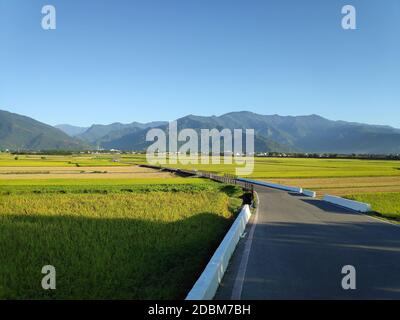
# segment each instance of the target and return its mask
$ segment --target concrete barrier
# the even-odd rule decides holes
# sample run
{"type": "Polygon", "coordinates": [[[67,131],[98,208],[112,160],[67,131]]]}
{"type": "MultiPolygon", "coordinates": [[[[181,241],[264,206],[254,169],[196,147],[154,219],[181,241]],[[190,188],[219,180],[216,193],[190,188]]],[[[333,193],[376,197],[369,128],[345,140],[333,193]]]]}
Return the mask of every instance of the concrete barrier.
{"type": "Polygon", "coordinates": [[[255,180],[246,179],[242,178],[239,178],[236,180],[251,183],[257,185],[265,186],[269,187],[283,190],[288,191],[299,193],[303,193],[303,189],[298,187],[287,186],[278,184],[261,181],[255,180]]]}
{"type": "Polygon", "coordinates": [[[347,199],[335,196],[329,195],[325,195],[323,198],[324,201],[343,207],[351,209],[359,212],[363,212],[363,213],[371,211],[371,208],[370,204],[360,202],[347,199]]]}
{"type": "Polygon", "coordinates": [[[231,257],[241,236],[245,229],[246,225],[250,218],[251,214],[249,206],[245,205],[231,227],[204,270],[188,294],[185,300],[209,300],[213,299],[225,272],[231,257]]]}
{"type": "Polygon", "coordinates": [[[302,190],[303,195],[314,198],[316,197],[316,192],[311,190],[303,189],[303,192],[302,190]]]}

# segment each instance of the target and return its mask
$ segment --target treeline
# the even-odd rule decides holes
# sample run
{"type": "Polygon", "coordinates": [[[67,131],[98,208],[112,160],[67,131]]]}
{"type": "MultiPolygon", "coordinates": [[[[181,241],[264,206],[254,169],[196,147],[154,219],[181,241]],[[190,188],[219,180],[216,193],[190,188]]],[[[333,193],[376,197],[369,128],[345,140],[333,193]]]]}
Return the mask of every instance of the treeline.
{"type": "Polygon", "coordinates": [[[13,155],[64,155],[69,156],[67,155],[88,154],[108,154],[112,153],[113,154],[117,153],[122,154],[130,154],[134,153],[143,154],[147,153],[145,151],[139,152],[134,152],[114,150],[90,150],[82,151],[60,150],[53,150],[31,151],[27,150],[21,151],[12,151],[6,150],[4,151],[0,150],[0,153],[3,152],[9,153],[13,155]]]}
{"type": "Polygon", "coordinates": [[[10,153],[13,155],[72,155],[77,153],[77,152],[62,150],[45,150],[41,151],[11,151],[10,153]]]}
{"type": "Polygon", "coordinates": [[[315,158],[322,159],[320,158],[333,159],[357,159],[364,160],[362,159],[369,160],[400,160],[400,154],[390,154],[386,155],[382,154],[348,154],[326,153],[289,153],[271,152],[266,153],[259,153],[255,155],[263,157],[277,157],[300,158],[315,158]]]}
{"type": "MultiPolygon", "coordinates": [[[[334,159],[349,159],[382,160],[400,160],[400,154],[355,154],[357,153],[349,154],[327,153],[294,153],[272,152],[259,152],[254,154],[257,157],[276,157],[295,158],[334,159]]],[[[5,151],[15,155],[60,155],[89,154],[111,154],[115,153],[122,154],[145,154],[145,151],[125,151],[117,150],[111,149],[113,150],[91,150],[81,151],[59,150],[26,151],[5,151]]],[[[225,154],[221,153],[221,157],[225,154]]],[[[210,152],[210,157],[212,154],[210,152]]]]}

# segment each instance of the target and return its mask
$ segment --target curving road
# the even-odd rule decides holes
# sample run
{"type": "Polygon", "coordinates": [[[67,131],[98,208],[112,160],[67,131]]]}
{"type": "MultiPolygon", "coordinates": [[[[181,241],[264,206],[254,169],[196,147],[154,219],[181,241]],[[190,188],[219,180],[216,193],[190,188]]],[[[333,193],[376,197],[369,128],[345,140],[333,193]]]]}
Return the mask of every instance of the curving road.
{"type": "Polygon", "coordinates": [[[317,200],[266,187],[255,187],[260,201],[258,212],[248,224],[245,237],[238,245],[215,299],[400,299],[400,227],[317,200]],[[341,283],[344,276],[341,272],[344,265],[353,265],[356,269],[356,290],[343,290],[341,283]]]}

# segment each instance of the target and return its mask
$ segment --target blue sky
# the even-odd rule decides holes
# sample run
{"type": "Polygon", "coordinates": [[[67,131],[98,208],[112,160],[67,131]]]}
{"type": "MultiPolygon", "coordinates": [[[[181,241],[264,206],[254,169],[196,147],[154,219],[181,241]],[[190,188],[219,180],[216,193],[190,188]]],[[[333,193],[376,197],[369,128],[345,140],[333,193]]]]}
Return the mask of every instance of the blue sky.
{"type": "Polygon", "coordinates": [[[50,124],[67,123],[86,126],[95,123],[170,120],[189,114],[218,115],[232,111],[247,110],[263,114],[300,115],[314,113],[333,119],[392,125],[400,128],[400,2],[396,0],[329,1],[309,0],[112,0],[0,0],[0,108],[29,116],[50,124]],[[47,4],[55,5],[57,12],[57,31],[44,31],[41,27],[41,7],[47,4]],[[341,7],[346,4],[353,4],[357,10],[357,30],[342,30],[341,25],[341,7]]]}

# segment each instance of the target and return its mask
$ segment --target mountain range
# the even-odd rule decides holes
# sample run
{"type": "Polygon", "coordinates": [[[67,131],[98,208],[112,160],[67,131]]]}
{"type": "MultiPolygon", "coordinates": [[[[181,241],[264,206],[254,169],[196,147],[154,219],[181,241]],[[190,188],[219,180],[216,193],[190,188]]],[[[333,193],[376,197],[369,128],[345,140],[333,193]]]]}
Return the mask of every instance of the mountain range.
{"type": "Polygon", "coordinates": [[[89,127],[82,127],[66,124],[62,124],[58,125],[55,125],[54,127],[61,130],[62,131],[68,135],[72,137],[76,136],[85,132],[89,127]]]}
{"type": "Polygon", "coordinates": [[[28,117],[5,111],[0,110],[0,149],[21,150],[82,150],[91,147],[88,143],[71,137],[62,131],[49,125],[40,122],[28,117]]]}
{"type": "MultiPolygon", "coordinates": [[[[296,116],[262,115],[246,111],[229,113],[219,116],[203,116],[189,115],[177,120],[179,130],[186,128],[192,128],[199,132],[202,129],[255,129],[255,152],[297,152],[320,153],[352,153],[395,154],[400,153],[400,130],[389,126],[366,124],[342,121],[332,121],[317,115],[296,116]]],[[[52,149],[83,150],[100,148],[126,150],[144,150],[153,142],[145,142],[146,132],[151,128],[159,128],[167,131],[168,123],[164,121],[158,121],[147,123],[132,122],[127,124],[117,123],[106,125],[95,124],[87,128],[63,124],[53,127],[27,117],[5,111],[0,111],[0,149],[48,150],[52,149]]]]}

